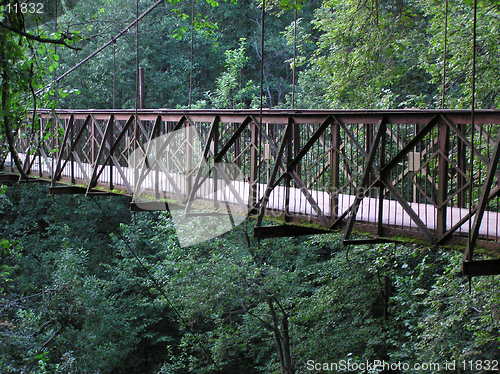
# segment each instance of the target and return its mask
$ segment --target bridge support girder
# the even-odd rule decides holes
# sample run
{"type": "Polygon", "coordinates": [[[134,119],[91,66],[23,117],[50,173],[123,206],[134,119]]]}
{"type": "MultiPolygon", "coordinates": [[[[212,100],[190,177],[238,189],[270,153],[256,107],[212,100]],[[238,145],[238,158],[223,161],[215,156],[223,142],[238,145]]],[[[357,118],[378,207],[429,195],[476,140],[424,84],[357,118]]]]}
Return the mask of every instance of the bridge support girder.
{"type": "Polygon", "coordinates": [[[496,259],[492,260],[484,260],[468,261],[464,261],[462,265],[462,271],[463,275],[468,276],[477,276],[496,275],[500,275],[500,259],[496,259]]]}

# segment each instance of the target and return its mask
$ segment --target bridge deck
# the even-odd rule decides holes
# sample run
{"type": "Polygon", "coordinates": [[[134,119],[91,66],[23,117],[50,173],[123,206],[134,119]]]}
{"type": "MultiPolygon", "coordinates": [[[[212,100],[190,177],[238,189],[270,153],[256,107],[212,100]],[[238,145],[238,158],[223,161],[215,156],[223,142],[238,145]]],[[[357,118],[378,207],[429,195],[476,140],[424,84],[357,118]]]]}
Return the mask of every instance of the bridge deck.
{"type": "MultiPolygon", "coordinates": [[[[235,180],[231,182],[235,191],[225,188],[225,184],[220,179],[216,199],[214,193],[213,180],[208,179],[200,187],[196,195],[197,199],[222,202],[238,205],[249,196],[250,190],[248,182],[235,180]]],[[[98,179],[98,184],[106,186],[110,183],[111,171],[113,183],[116,189],[125,191],[132,197],[134,190],[134,183],[129,183],[135,179],[135,169],[127,167],[122,167],[120,172],[115,168],[104,166],[103,172],[98,179]]],[[[383,213],[382,220],[383,224],[404,228],[414,228],[418,227],[398,201],[394,200],[383,199],[383,213]]],[[[171,198],[179,197],[185,199],[187,195],[185,176],[169,173],[168,179],[164,172],[159,172],[158,181],[162,197],[171,198]],[[175,187],[182,192],[181,196],[177,195],[172,180],[175,184],[175,187]]],[[[308,201],[303,199],[301,190],[290,186],[289,213],[312,217],[318,217],[318,213],[308,201]]],[[[500,212],[485,211],[479,230],[480,236],[487,238],[496,238],[500,236],[500,212]]],[[[372,197],[364,197],[356,215],[356,221],[378,223],[379,199],[372,197]]],[[[430,230],[436,230],[437,208],[433,205],[420,203],[410,203],[411,207],[430,230]]],[[[285,212],[285,187],[277,186],[270,194],[268,205],[269,211],[285,212]]],[[[324,191],[310,190],[311,193],[325,217],[332,217],[330,209],[330,194],[324,191]]],[[[448,230],[455,225],[469,213],[469,209],[448,207],[446,226],[448,230]]],[[[74,173],[76,180],[87,186],[94,167],[88,163],[80,163],[74,173]]],[[[338,194],[338,205],[339,215],[347,211],[355,201],[355,195],[338,194]]],[[[140,189],[153,192],[155,184],[154,173],[149,172],[142,181],[140,189]]],[[[42,163],[41,172],[46,176],[51,176],[55,159],[48,157],[42,163]]],[[[71,165],[66,163],[61,175],[65,180],[69,180],[71,176],[71,165]]],[[[261,199],[268,185],[259,183],[257,197],[261,199]]],[[[469,222],[461,225],[456,231],[462,233],[469,233],[469,222]]],[[[38,171],[39,165],[36,159],[33,167],[38,171]]],[[[20,158],[24,161],[26,154],[20,154],[20,158]]],[[[12,160],[8,159],[9,165],[12,160]]]]}
{"type": "MultiPolygon", "coordinates": [[[[262,227],[262,214],[276,214],[290,221],[312,221],[326,228],[345,224],[345,240],[349,241],[352,230],[356,228],[384,236],[402,235],[436,244],[471,242],[470,249],[479,240],[500,251],[500,171],[498,164],[500,153],[500,110],[476,110],[472,126],[470,110],[262,110],[172,110],[168,109],[132,110],[38,110],[38,134],[28,126],[16,135],[16,150],[22,156],[24,172],[31,176],[41,175],[54,181],[74,182],[92,188],[96,185],[109,189],[118,188],[137,199],[142,192],[154,199],[186,200],[187,191],[194,191],[196,199],[220,201],[260,210],[256,227],[262,227]],[[225,198],[222,194],[223,186],[217,186],[215,197],[212,174],[196,190],[196,185],[202,169],[196,167],[202,160],[207,165],[225,164],[237,166],[243,177],[230,183],[233,190],[225,198]],[[151,160],[150,171],[137,187],[137,172],[131,168],[136,155],[151,160]]],[[[473,258],[470,250],[465,257],[473,258]]]]}

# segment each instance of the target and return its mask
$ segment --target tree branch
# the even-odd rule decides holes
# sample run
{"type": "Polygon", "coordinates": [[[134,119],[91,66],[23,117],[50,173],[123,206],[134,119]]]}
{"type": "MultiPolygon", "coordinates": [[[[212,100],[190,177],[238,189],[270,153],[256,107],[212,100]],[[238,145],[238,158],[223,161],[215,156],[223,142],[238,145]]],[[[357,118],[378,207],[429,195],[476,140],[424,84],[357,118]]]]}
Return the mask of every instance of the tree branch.
{"type": "Polygon", "coordinates": [[[0,27],[1,27],[25,37],[31,40],[43,43],[62,45],[71,49],[76,50],[80,50],[80,48],[75,47],[68,44],[67,42],[72,39],[72,34],[63,33],[63,36],[61,38],[57,39],[46,38],[31,34],[2,23],[0,23],[0,27]]]}

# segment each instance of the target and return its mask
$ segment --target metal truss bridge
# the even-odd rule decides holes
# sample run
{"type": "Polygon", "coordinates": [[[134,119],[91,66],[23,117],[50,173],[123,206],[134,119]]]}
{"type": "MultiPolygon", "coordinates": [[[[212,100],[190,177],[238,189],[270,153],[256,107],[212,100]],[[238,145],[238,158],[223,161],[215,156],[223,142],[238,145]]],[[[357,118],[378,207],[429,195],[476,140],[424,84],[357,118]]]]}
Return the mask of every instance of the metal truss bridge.
{"type": "MultiPolygon", "coordinates": [[[[499,166],[500,110],[476,110],[473,126],[469,110],[171,110],[155,109],[123,110],[38,110],[36,131],[27,126],[18,132],[16,147],[25,173],[33,178],[47,179],[72,186],[52,188],[54,192],[75,191],[94,193],[97,189],[134,196],[139,186],[149,192],[150,200],[141,204],[144,209],[162,209],[173,196],[187,202],[192,197],[233,204],[243,199],[251,214],[258,216],[254,235],[261,238],[323,233],[343,228],[345,244],[363,244],[410,239],[437,245],[465,245],[464,272],[470,274],[499,274],[499,260],[473,261],[473,249],[479,245],[498,254],[500,250],[500,171],[499,166]],[[185,141],[176,143],[179,150],[183,150],[184,164],[167,170],[160,163],[162,156],[148,159],[151,141],[174,132],[184,129],[185,141]],[[240,198],[223,196],[216,191],[221,175],[214,169],[205,174],[196,165],[203,161],[212,166],[220,162],[236,165],[242,175],[231,187],[240,198]],[[148,170],[139,172],[130,165],[130,154],[143,154],[148,170]],[[194,129],[199,135],[201,152],[197,154],[190,139],[194,129]],[[264,216],[280,217],[282,224],[264,225],[264,216]],[[368,233],[372,239],[354,239],[352,231],[368,233]],[[210,195],[203,192],[207,189],[214,189],[210,195]]],[[[5,165],[15,173],[11,155],[4,155],[5,165]]],[[[157,142],[154,148],[161,153],[165,145],[157,142]]]]}

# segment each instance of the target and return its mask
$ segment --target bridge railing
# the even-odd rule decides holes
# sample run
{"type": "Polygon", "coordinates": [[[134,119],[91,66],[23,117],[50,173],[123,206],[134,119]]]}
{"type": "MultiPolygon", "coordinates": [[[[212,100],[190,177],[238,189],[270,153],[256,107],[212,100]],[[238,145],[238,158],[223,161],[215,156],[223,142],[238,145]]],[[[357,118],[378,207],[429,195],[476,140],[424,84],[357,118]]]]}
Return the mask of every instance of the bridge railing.
{"type": "MultiPolygon", "coordinates": [[[[237,187],[251,210],[280,216],[289,221],[299,220],[317,223],[327,228],[344,225],[347,239],[354,228],[375,233],[379,236],[403,235],[407,233],[433,243],[442,244],[452,241],[463,241],[470,236],[498,249],[500,240],[500,173],[498,169],[500,114],[499,110],[479,110],[475,112],[475,125],[471,125],[471,112],[466,110],[361,110],[345,111],[323,110],[180,110],[42,110],[38,112],[40,125],[36,133],[19,132],[16,146],[27,174],[94,187],[98,185],[132,194],[137,191],[137,180],[148,181],[152,198],[165,197],[175,183],[185,197],[203,195],[195,165],[202,156],[208,163],[226,162],[237,165],[243,176],[237,187]],[[183,146],[186,164],[178,166],[182,181],[173,181],[158,164],[146,177],[129,168],[130,156],[136,150],[146,153],[145,145],[152,140],[175,130],[190,128],[199,133],[201,156],[193,151],[188,129],[183,146]]],[[[215,187],[219,178],[215,172],[209,177],[215,187]]],[[[215,193],[211,196],[216,200],[222,198],[215,193]]]]}

